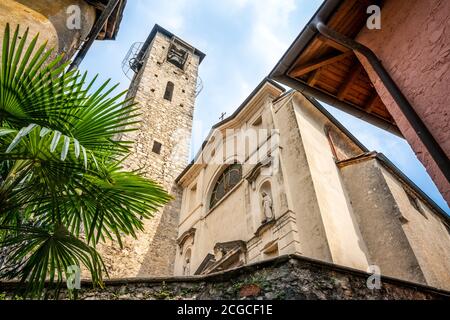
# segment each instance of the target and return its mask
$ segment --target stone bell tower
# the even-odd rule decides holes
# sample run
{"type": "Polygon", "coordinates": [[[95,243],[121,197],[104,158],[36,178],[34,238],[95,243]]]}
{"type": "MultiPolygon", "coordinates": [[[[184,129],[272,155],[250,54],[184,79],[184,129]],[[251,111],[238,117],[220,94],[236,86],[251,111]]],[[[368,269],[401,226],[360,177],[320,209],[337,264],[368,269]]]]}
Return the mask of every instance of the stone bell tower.
{"type": "Polygon", "coordinates": [[[172,276],[175,256],[179,214],[181,202],[181,192],[175,184],[175,180],[188,164],[194,107],[198,83],[198,68],[205,55],[160,26],[155,25],[145,43],[131,49],[126,61],[134,74],[128,95],[134,97],[140,109],[141,125],[140,130],[126,134],[121,139],[134,142],[133,151],[125,165],[129,170],[142,169],[147,177],[157,182],[170,192],[174,199],[150,219],[145,221],[145,231],[138,234],[138,240],[130,238],[125,239],[123,251],[114,244],[109,245],[102,253],[109,272],[112,278],[143,276],[172,276]]]}

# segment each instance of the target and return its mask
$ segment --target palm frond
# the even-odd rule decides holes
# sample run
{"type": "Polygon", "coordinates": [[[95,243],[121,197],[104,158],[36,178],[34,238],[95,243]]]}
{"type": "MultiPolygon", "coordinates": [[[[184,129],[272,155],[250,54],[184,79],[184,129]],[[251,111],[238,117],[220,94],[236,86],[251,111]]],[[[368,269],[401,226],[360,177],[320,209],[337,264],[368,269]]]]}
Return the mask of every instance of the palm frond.
{"type": "Polygon", "coordinates": [[[6,261],[0,269],[0,278],[20,278],[27,286],[27,292],[40,295],[43,291],[46,280],[61,284],[69,266],[82,265],[90,272],[93,282],[100,285],[104,267],[99,255],[95,250],[96,244],[108,238],[121,242],[122,235],[136,236],[143,227],[143,219],[150,219],[155,211],[172,199],[159,185],[143,177],[137,172],[126,172],[120,163],[130,154],[130,142],[122,141],[117,138],[119,134],[138,129],[137,106],[125,98],[126,92],[112,94],[118,86],[111,86],[108,80],[94,90],[97,77],[87,83],[87,73],[81,74],[77,71],[65,72],[68,63],[63,63],[63,56],[52,57],[52,50],[47,50],[46,43],[38,46],[38,35],[29,41],[27,29],[22,35],[18,26],[12,34],[8,23],[4,33],[0,69],[0,243],[8,252],[6,261]]]}
{"type": "Polygon", "coordinates": [[[65,227],[61,225],[57,225],[54,230],[50,230],[44,226],[20,227],[0,227],[0,229],[14,232],[14,235],[3,240],[1,244],[3,248],[9,248],[7,260],[3,264],[0,269],[0,276],[7,279],[12,279],[19,278],[25,287],[27,294],[38,296],[43,292],[47,281],[51,284],[60,284],[68,278],[67,274],[69,267],[76,266],[80,267],[83,266],[93,275],[93,282],[95,285],[102,286],[102,273],[105,268],[101,258],[94,248],[90,247],[80,240],[69,233],[65,227]]]}

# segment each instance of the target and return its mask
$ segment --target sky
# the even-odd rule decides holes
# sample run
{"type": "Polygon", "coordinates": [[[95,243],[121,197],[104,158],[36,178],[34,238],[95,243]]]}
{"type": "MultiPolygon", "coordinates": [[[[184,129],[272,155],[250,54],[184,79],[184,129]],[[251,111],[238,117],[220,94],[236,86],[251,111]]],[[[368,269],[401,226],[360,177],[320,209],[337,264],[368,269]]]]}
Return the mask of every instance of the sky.
{"type": "MultiPolygon", "coordinates": [[[[133,43],[145,41],[155,23],[160,25],[206,54],[199,71],[204,87],[197,99],[195,109],[192,148],[191,154],[195,154],[212,126],[219,121],[220,116],[224,111],[229,117],[251,92],[269,73],[321,4],[323,0],[159,0],[128,0],[118,35],[116,41],[96,41],[79,69],[86,70],[92,75],[99,74],[99,79],[104,81],[111,78],[113,83],[120,83],[119,89],[126,90],[130,82],[122,71],[122,62],[133,43]]],[[[449,215],[450,210],[422,165],[417,159],[406,141],[343,112],[331,106],[324,105],[339,121],[369,149],[383,153],[449,215]]]]}

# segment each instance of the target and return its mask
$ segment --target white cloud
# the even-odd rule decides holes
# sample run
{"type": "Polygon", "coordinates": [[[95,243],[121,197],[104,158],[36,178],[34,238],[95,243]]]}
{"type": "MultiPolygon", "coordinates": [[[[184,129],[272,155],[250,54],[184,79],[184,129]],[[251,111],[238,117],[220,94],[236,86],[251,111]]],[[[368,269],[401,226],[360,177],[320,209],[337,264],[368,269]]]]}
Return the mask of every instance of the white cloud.
{"type": "Polygon", "coordinates": [[[262,1],[256,0],[232,0],[227,3],[227,7],[235,14],[238,12],[248,16],[248,21],[252,21],[249,27],[250,32],[249,39],[246,43],[246,51],[254,57],[265,66],[273,65],[288,46],[288,41],[285,36],[288,30],[290,15],[295,11],[296,7],[295,0],[266,0],[262,1]]]}
{"type": "Polygon", "coordinates": [[[137,0],[137,4],[136,9],[139,12],[143,12],[147,16],[150,21],[155,21],[162,26],[173,32],[180,32],[185,25],[186,20],[185,19],[186,15],[185,14],[188,7],[192,6],[193,0],[170,0],[153,2],[150,6],[148,0],[137,0]]]}
{"type": "Polygon", "coordinates": [[[296,10],[296,4],[294,0],[274,0],[258,1],[256,0],[251,3],[254,17],[253,18],[254,22],[252,26],[252,31],[250,44],[252,50],[262,58],[262,62],[269,65],[273,65],[279,58],[287,48],[288,44],[286,37],[286,33],[289,33],[289,22],[291,14],[296,10]]]}

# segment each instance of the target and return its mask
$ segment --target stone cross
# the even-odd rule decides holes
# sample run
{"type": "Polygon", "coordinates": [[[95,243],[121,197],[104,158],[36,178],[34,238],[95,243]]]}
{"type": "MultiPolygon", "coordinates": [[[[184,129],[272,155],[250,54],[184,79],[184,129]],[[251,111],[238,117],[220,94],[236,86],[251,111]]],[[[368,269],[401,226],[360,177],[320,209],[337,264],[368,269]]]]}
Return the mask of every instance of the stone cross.
{"type": "Polygon", "coordinates": [[[220,117],[219,119],[222,121],[224,120],[226,113],[227,112],[223,112],[220,117]]]}

